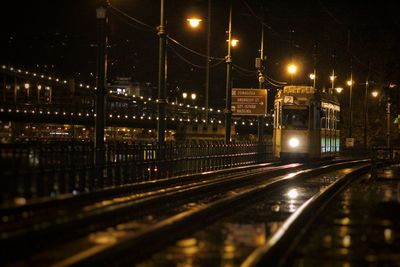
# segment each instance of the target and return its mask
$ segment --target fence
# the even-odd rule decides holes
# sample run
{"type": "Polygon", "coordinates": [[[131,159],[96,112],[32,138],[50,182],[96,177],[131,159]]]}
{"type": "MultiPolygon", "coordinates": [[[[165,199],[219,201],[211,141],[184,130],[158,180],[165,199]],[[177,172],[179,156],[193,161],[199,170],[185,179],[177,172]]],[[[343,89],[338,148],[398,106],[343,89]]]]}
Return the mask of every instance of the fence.
{"type": "Polygon", "coordinates": [[[88,142],[64,142],[13,144],[1,144],[0,161],[1,170],[0,193],[0,203],[7,203],[41,197],[50,197],[67,193],[78,194],[82,192],[89,192],[104,188],[112,187],[175,176],[191,174],[264,162],[272,158],[271,146],[264,143],[245,142],[226,144],[222,142],[201,142],[183,143],[167,142],[162,145],[155,143],[106,143],[105,157],[107,162],[97,170],[94,164],[94,155],[93,144],[88,142]]]}

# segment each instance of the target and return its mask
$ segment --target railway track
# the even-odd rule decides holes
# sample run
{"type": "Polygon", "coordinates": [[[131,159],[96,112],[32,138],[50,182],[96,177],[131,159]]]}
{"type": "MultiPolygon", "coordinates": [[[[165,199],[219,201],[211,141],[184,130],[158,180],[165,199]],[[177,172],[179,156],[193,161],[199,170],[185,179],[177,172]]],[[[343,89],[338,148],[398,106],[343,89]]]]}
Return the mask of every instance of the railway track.
{"type": "MultiPolygon", "coordinates": [[[[242,204],[261,195],[268,194],[279,188],[298,182],[305,181],[307,177],[323,174],[338,169],[348,168],[357,165],[368,165],[367,160],[337,162],[317,168],[304,168],[299,171],[300,165],[265,166],[256,171],[245,171],[231,175],[224,174],[222,178],[199,182],[185,186],[175,186],[169,190],[165,189],[142,198],[134,199],[128,199],[126,203],[109,206],[113,208],[95,208],[89,219],[73,220],[69,224],[65,222],[49,228],[29,233],[34,233],[27,239],[27,233],[19,235],[24,240],[31,240],[30,245],[40,236],[45,240],[51,238],[61,231],[66,231],[72,227],[88,227],[86,231],[80,231],[80,237],[71,238],[68,242],[43,250],[38,249],[36,253],[27,257],[24,261],[32,265],[56,265],[60,266],[79,265],[105,265],[114,264],[118,258],[118,264],[130,264],[134,262],[139,262],[155,251],[180,238],[194,229],[201,228],[229,214],[242,204]],[[291,168],[292,174],[282,174],[291,168]],[[298,168],[293,174],[293,168],[298,168]],[[135,251],[127,254],[127,251],[135,251]]],[[[17,236],[10,236],[9,240],[23,241],[17,236]]],[[[9,246],[8,252],[12,251],[13,247],[9,246]]]]}
{"type": "Polygon", "coordinates": [[[28,254],[47,245],[51,245],[78,236],[136,217],[144,216],[144,211],[149,212],[166,201],[172,201],[177,202],[181,199],[188,201],[196,194],[205,193],[212,188],[223,187],[229,188],[235,184],[231,182],[236,181],[238,187],[242,183],[250,182],[264,174],[275,176],[303,167],[303,164],[276,164],[269,163],[252,166],[204,173],[198,175],[178,177],[169,179],[131,185],[113,189],[109,189],[94,193],[62,197],[54,201],[50,200],[30,203],[29,205],[10,207],[3,207],[0,211],[2,222],[0,226],[1,237],[0,244],[3,259],[10,258],[15,258],[11,252],[16,251],[22,254],[28,254]]]}

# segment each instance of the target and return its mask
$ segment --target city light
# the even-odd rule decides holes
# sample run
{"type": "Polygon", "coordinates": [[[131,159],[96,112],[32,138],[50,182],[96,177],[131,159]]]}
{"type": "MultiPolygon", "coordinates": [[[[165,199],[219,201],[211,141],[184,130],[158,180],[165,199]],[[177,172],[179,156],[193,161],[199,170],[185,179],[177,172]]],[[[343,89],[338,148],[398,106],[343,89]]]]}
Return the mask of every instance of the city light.
{"type": "Polygon", "coordinates": [[[197,98],[197,95],[194,93],[191,94],[191,99],[194,100],[197,98]]]}
{"type": "MultiPolygon", "coordinates": [[[[238,39],[231,39],[231,47],[236,47],[238,45],[239,41],[238,39]]],[[[229,40],[227,40],[225,41],[229,43],[229,40]]]]}
{"type": "Polygon", "coordinates": [[[375,99],[379,94],[379,92],[375,90],[376,91],[372,91],[371,94],[375,99]]]}
{"type": "Polygon", "coordinates": [[[232,47],[236,47],[238,45],[239,41],[238,39],[232,39],[231,41],[231,45],[232,47]]]}
{"type": "Polygon", "coordinates": [[[296,65],[292,63],[293,64],[288,65],[287,70],[289,74],[295,74],[297,71],[297,67],[296,65]]]}
{"type": "Polygon", "coordinates": [[[202,20],[198,18],[189,18],[188,20],[187,18],[188,24],[189,22],[190,27],[195,28],[197,28],[200,24],[200,23],[202,20]]]}
{"type": "Polygon", "coordinates": [[[314,73],[310,73],[312,74],[309,74],[309,78],[312,80],[316,79],[315,78],[315,74],[314,73]]]}
{"type": "Polygon", "coordinates": [[[337,93],[341,93],[343,91],[343,87],[336,87],[335,89],[337,93]]]}

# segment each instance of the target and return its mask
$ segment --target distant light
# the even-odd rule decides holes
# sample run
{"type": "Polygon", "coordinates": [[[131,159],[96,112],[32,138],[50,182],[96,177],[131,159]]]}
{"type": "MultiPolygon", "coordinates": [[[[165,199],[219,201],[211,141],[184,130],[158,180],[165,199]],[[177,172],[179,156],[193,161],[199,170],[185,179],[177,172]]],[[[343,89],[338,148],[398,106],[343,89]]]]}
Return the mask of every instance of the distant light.
{"type": "Polygon", "coordinates": [[[185,100],[188,96],[189,95],[185,92],[184,93],[183,91],[182,96],[185,100]]]}
{"type": "Polygon", "coordinates": [[[331,75],[330,78],[331,81],[333,82],[336,78],[336,76],[331,75]]]}
{"type": "Polygon", "coordinates": [[[239,41],[238,39],[232,39],[231,41],[231,45],[232,47],[236,47],[238,45],[239,41]]]}
{"type": "Polygon", "coordinates": [[[197,98],[197,95],[194,93],[191,94],[191,99],[194,100],[197,98]]]}
{"type": "Polygon", "coordinates": [[[341,93],[343,90],[343,88],[341,87],[336,87],[335,89],[337,93],[341,93]]]}
{"type": "Polygon", "coordinates": [[[379,92],[378,91],[375,91],[371,92],[371,94],[374,98],[378,96],[379,94],[379,92]]]}
{"type": "Polygon", "coordinates": [[[186,20],[190,23],[188,24],[193,28],[197,28],[202,20],[198,18],[190,18],[186,20]]]}
{"type": "Polygon", "coordinates": [[[316,79],[315,78],[315,74],[314,73],[310,73],[312,74],[309,74],[309,78],[312,80],[316,79]]]}
{"type": "Polygon", "coordinates": [[[348,86],[350,86],[354,84],[354,81],[353,80],[349,80],[346,82],[348,86]]]}
{"type": "Polygon", "coordinates": [[[29,89],[30,88],[30,84],[29,83],[25,83],[24,86],[25,89],[29,89]]]}
{"type": "Polygon", "coordinates": [[[294,64],[290,64],[289,66],[288,64],[287,70],[289,73],[290,74],[295,74],[297,71],[297,66],[294,64]]]}
{"type": "Polygon", "coordinates": [[[298,197],[298,193],[297,189],[292,189],[288,191],[287,196],[291,199],[296,199],[298,197]]]}

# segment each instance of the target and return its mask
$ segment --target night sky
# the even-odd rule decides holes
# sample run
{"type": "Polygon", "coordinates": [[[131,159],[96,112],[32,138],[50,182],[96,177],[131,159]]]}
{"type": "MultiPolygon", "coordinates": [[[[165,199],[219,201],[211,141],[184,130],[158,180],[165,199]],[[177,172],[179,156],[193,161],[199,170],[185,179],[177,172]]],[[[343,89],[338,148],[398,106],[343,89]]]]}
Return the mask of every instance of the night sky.
{"type": "MultiPolygon", "coordinates": [[[[353,67],[355,82],[363,82],[366,78],[370,61],[370,79],[382,83],[399,83],[400,77],[400,31],[400,19],[393,1],[341,1],[333,3],[326,1],[289,1],[233,0],[233,35],[240,40],[239,46],[233,50],[233,63],[246,70],[234,70],[233,87],[257,87],[257,78],[254,74],[254,62],[260,46],[261,20],[265,25],[265,39],[266,71],[268,76],[277,81],[289,81],[284,67],[292,59],[300,64],[300,72],[293,82],[310,84],[308,74],[312,72],[316,53],[318,86],[329,86],[329,73],[334,65],[338,77],[337,84],[344,86],[344,81],[349,78],[350,60],[353,67]]],[[[83,1],[69,0],[39,1],[9,1],[1,17],[2,35],[1,63],[34,70],[43,70],[85,82],[95,83],[96,49],[96,26],[95,11],[98,1],[83,1]]],[[[118,76],[132,76],[134,81],[157,83],[158,49],[158,38],[156,34],[113,11],[109,16],[109,81],[118,76]]],[[[202,54],[206,53],[206,28],[204,23],[197,31],[189,30],[185,23],[188,14],[197,13],[206,21],[207,1],[166,0],[167,28],[169,35],[187,47],[202,54]]],[[[168,53],[168,88],[179,87],[183,90],[203,92],[205,77],[204,68],[199,68],[182,61],[179,57],[185,57],[191,64],[205,66],[205,59],[192,53],[170,42],[168,53]]],[[[212,4],[211,39],[211,56],[225,58],[228,21],[228,1],[214,0],[212,4]]],[[[111,0],[112,5],[155,29],[159,23],[159,0],[111,0]]],[[[211,104],[220,106],[224,104],[226,66],[222,63],[211,69],[211,104]]]]}

